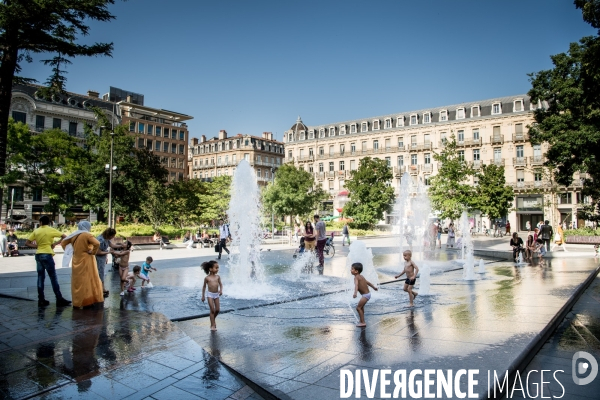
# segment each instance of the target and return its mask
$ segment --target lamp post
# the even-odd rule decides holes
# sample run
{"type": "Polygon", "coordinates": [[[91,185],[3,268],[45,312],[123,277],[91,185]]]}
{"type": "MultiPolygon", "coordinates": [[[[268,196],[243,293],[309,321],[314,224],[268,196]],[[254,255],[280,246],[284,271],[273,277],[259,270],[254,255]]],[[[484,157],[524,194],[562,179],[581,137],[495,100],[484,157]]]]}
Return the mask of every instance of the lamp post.
{"type": "MultiPolygon", "coordinates": [[[[112,130],[110,133],[111,138],[110,157],[110,163],[105,165],[105,169],[109,174],[109,190],[108,221],[108,227],[113,227],[112,201],[112,179],[113,171],[116,170],[116,166],[113,165],[113,158],[114,136],[115,134],[112,130]]],[[[103,126],[102,128],[107,128],[103,126]]]]}

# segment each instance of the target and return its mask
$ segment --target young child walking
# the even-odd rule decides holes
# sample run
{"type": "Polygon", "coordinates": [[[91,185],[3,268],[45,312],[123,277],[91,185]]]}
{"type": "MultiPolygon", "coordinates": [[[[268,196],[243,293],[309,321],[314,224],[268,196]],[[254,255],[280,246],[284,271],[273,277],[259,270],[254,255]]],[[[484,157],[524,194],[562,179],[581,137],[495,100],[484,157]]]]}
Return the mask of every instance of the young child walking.
{"type": "Polygon", "coordinates": [[[404,286],[404,291],[408,293],[409,297],[409,302],[410,307],[414,306],[414,299],[417,297],[418,293],[413,290],[419,270],[417,266],[411,258],[413,253],[409,250],[403,251],[403,257],[405,261],[404,268],[403,272],[395,277],[396,280],[405,273],[407,277],[404,286]]]}
{"type": "MultiPolygon", "coordinates": [[[[128,283],[129,269],[129,259],[131,251],[132,244],[130,241],[126,241],[125,246],[125,250],[117,252],[114,252],[114,256],[118,257],[119,271],[121,282],[121,292],[120,294],[122,297],[125,293],[125,287],[129,285],[128,283]]],[[[136,289],[128,288],[128,292],[131,292],[136,289]]]]}
{"type": "Polygon", "coordinates": [[[210,331],[217,331],[216,318],[218,316],[220,309],[220,301],[219,297],[223,295],[223,285],[218,274],[219,268],[218,261],[212,260],[207,262],[202,263],[201,267],[207,275],[204,281],[202,291],[202,302],[204,302],[207,296],[210,309],[210,320],[211,324],[210,331]],[[206,291],[207,287],[209,291],[206,291]]]}
{"type": "Polygon", "coordinates": [[[142,281],[141,287],[144,288],[144,285],[147,281],[147,287],[152,287],[151,280],[150,282],[149,274],[151,270],[156,271],[158,270],[150,265],[153,261],[153,258],[149,256],[145,259],[147,260],[143,264],[142,263],[140,276],[139,276],[142,281]]]}
{"type": "Polygon", "coordinates": [[[135,289],[136,278],[138,278],[142,280],[143,283],[144,279],[141,275],[141,268],[139,265],[135,265],[132,272],[128,272],[127,277],[127,288],[128,286],[127,292],[133,292],[135,289]]]}
{"type": "Polygon", "coordinates": [[[371,297],[371,294],[369,290],[369,286],[373,288],[377,292],[378,288],[366,280],[361,274],[363,270],[363,265],[360,263],[353,263],[351,266],[351,272],[354,276],[355,288],[353,298],[357,298],[357,292],[361,293],[361,297],[356,308],[360,319],[360,323],[355,326],[360,327],[366,327],[364,316],[364,307],[365,305],[371,297]]]}

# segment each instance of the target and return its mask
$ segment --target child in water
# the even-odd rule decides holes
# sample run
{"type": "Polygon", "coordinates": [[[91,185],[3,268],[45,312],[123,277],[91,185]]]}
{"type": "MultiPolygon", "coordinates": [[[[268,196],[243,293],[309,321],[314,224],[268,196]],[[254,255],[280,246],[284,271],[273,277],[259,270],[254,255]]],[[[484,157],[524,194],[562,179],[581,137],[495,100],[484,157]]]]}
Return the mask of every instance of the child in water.
{"type": "Polygon", "coordinates": [[[128,292],[133,292],[135,289],[136,278],[143,279],[141,276],[141,268],[139,265],[135,265],[132,272],[128,272],[127,277],[128,292]]]}
{"type": "Polygon", "coordinates": [[[371,297],[371,294],[368,287],[372,287],[376,291],[378,291],[378,288],[366,280],[361,274],[363,270],[363,265],[360,263],[353,263],[351,267],[351,272],[355,277],[354,281],[355,283],[355,289],[354,293],[353,298],[357,298],[357,292],[361,293],[361,299],[360,299],[356,308],[360,318],[360,323],[355,326],[359,327],[366,327],[364,316],[364,307],[365,305],[371,297]]]}
{"type": "Polygon", "coordinates": [[[220,301],[219,297],[222,296],[223,289],[223,285],[218,274],[219,268],[218,261],[212,260],[207,262],[202,263],[201,267],[207,275],[204,281],[202,291],[202,302],[204,302],[206,297],[208,297],[208,302],[210,309],[210,313],[211,331],[217,331],[216,322],[216,317],[218,316],[220,309],[220,301]],[[207,287],[208,291],[206,292],[207,287]]]}
{"type": "Polygon", "coordinates": [[[414,306],[413,300],[417,297],[418,293],[413,291],[413,288],[415,284],[419,269],[411,258],[413,253],[409,250],[403,252],[403,256],[405,263],[403,272],[395,277],[396,280],[401,276],[406,273],[407,278],[406,278],[404,286],[404,291],[408,293],[409,297],[410,307],[414,306]]]}
{"type": "MultiPolygon", "coordinates": [[[[119,271],[121,282],[121,291],[120,295],[123,296],[125,293],[125,288],[128,284],[129,268],[129,261],[132,245],[131,241],[126,241],[125,245],[126,249],[118,252],[114,252],[114,256],[118,257],[119,271]]],[[[128,287],[128,292],[132,292],[134,290],[132,287],[128,287]]]]}

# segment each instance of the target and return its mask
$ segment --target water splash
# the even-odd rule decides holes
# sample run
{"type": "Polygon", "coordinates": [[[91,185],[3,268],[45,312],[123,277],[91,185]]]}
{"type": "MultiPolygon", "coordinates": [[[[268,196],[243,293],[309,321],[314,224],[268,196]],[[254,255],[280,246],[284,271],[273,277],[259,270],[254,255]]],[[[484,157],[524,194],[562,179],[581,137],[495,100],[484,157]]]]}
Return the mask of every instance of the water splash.
{"type": "Polygon", "coordinates": [[[463,211],[460,222],[461,235],[462,239],[462,243],[463,259],[465,260],[463,268],[463,279],[468,280],[475,280],[474,263],[474,257],[473,253],[474,251],[472,238],[470,230],[470,222],[466,211],[463,211]]]}
{"type": "Polygon", "coordinates": [[[421,268],[419,268],[419,281],[420,279],[418,295],[425,296],[430,295],[431,272],[431,268],[428,262],[423,262],[421,268]]]}
{"type": "Polygon", "coordinates": [[[363,241],[355,240],[349,247],[349,253],[346,262],[346,272],[350,278],[349,283],[351,289],[354,290],[354,277],[350,274],[351,265],[358,262],[363,265],[363,270],[361,274],[364,278],[375,286],[379,286],[379,279],[373,263],[373,257],[372,250],[366,247],[366,245],[363,241]]]}
{"type": "Polygon", "coordinates": [[[484,259],[480,259],[479,263],[478,274],[479,272],[481,274],[486,273],[486,269],[485,264],[483,260],[484,259]]]}

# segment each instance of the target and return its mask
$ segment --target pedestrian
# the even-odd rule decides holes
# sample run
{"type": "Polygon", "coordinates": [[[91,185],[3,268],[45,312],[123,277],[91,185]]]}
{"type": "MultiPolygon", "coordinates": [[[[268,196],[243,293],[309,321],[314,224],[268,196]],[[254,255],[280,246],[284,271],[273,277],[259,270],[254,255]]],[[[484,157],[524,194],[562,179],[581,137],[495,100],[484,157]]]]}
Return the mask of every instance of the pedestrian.
{"type": "Polygon", "coordinates": [[[452,223],[450,223],[448,228],[448,232],[447,247],[451,247],[453,248],[455,244],[455,235],[454,224],[452,223]]]}
{"type": "Polygon", "coordinates": [[[114,252],[114,255],[117,256],[116,262],[119,264],[119,272],[121,280],[121,284],[120,287],[121,291],[120,295],[124,296],[125,292],[125,288],[128,287],[128,292],[135,290],[129,283],[129,261],[132,245],[131,241],[125,241],[125,249],[118,252],[114,252]]]}
{"type": "Polygon", "coordinates": [[[348,241],[349,246],[351,244],[349,234],[349,229],[348,224],[346,221],[345,224],[342,229],[342,233],[343,237],[342,246],[346,245],[345,244],[346,238],[348,241]]]}
{"type": "Polygon", "coordinates": [[[534,236],[530,234],[527,239],[525,247],[525,258],[531,261],[533,256],[533,252],[535,249],[535,242],[533,237],[534,236]]]}
{"type": "Polygon", "coordinates": [[[437,225],[437,240],[440,250],[441,248],[441,236],[443,228],[442,227],[441,222],[442,221],[438,220],[437,225]]]}
{"type": "Polygon", "coordinates": [[[409,297],[409,306],[412,307],[414,306],[414,299],[417,297],[418,293],[413,291],[414,286],[416,282],[417,277],[419,270],[417,266],[412,259],[412,253],[409,249],[403,252],[403,257],[405,261],[403,270],[400,274],[395,276],[395,280],[406,273],[406,278],[404,286],[404,291],[408,293],[409,297]]]}
{"type": "Polygon", "coordinates": [[[202,295],[201,301],[204,302],[207,296],[210,310],[210,316],[209,316],[211,324],[210,331],[217,331],[216,318],[220,311],[220,297],[223,293],[223,285],[218,274],[219,268],[218,262],[214,260],[202,263],[201,267],[207,275],[203,282],[202,295]]]}
{"type": "Polygon", "coordinates": [[[49,301],[45,300],[44,289],[45,274],[47,273],[50,279],[53,291],[56,297],[56,306],[68,306],[72,302],[67,300],[62,296],[55,269],[54,254],[53,248],[60,243],[67,236],[59,231],[49,226],[50,220],[48,216],[44,215],[39,220],[41,226],[33,231],[26,241],[26,247],[37,248],[35,257],[38,277],[37,281],[38,299],[38,306],[49,306],[49,301]],[[61,238],[56,243],[52,240],[57,237],[61,238]]]}
{"type": "Polygon", "coordinates": [[[316,245],[316,250],[319,262],[318,271],[319,269],[319,274],[323,275],[324,265],[324,256],[323,254],[324,248],[327,242],[326,230],[326,226],[324,222],[320,220],[320,215],[314,215],[315,227],[317,244],[316,245]]]}
{"type": "Polygon", "coordinates": [[[307,221],[305,225],[304,233],[304,237],[305,251],[314,251],[316,247],[316,235],[314,231],[314,229],[310,221],[307,221]]]}
{"type": "Polygon", "coordinates": [[[153,286],[150,281],[149,274],[151,270],[155,271],[156,273],[157,269],[156,268],[151,266],[152,261],[153,263],[153,258],[149,256],[145,259],[147,260],[142,264],[141,268],[140,277],[142,281],[141,287],[144,288],[144,283],[147,282],[147,287],[151,287],[153,286]]]}
{"type": "Polygon", "coordinates": [[[224,249],[227,253],[229,256],[230,252],[226,247],[227,241],[227,240],[231,238],[230,230],[229,229],[229,225],[224,223],[223,219],[219,219],[219,236],[220,242],[218,255],[218,259],[221,259],[221,256],[224,249]]]}
{"type": "Polygon", "coordinates": [[[355,290],[354,291],[353,298],[357,298],[357,292],[361,294],[361,297],[357,305],[356,309],[359,315],[360,322],[355,326],[360,327],[366,327],[364,316],[364,307],[371,297],[371,294],[369,290],[369,286],[373,288],[376,292],[379,289],[371,283],[366,280],[361,274],[363,270],[363,265],[360,263],[353,263],[351,266],[351,274],[354,275],[355,290]]]}
{"type": "Polygon", "coordinates": [[[162,250],[165,243],[164,242],[161,234],[157,231],[156,231],[153,236],[153,241],[157,243],[159,243],[159,249],[162,250]]]}
{"type": "Polygon", "coordinates": [[[103,303],[104,299],[103,290],[103,285],[99,275],[95,254],[99,248],[99,241],[90,233],[91,227],[90,222],[84,220],[78,223],[78,230],[65,238],[61,243],[62,248],[66,249],[69,244],[73,247],[72,258],[72,273],[71,284],[72,300],[73,306],[81,308],[93,305],[97,303],[103,303]]]}
{"type": "Polygon", "coordinates": [[[544,243],[546,247],[546,251],[550,251],[551,249],[550,245],[551,246],[550,242],[553,237],[553,231],[552,227],[549,223],[549,220],[545,220],[543,225],[541,225],[539,235],[537,235],[541,238],[544,243]]]}
{"type": "Polygon", "coordinates": [[[528,233],[531,231],[531,224],[529,220],[527,221],[526,222],[526,229],[528,233]]]}
{"type": "Polygon", "coordinates": [[[539,234],[539,228],[536,227],[535,229],[534,227],[534,231],[533,236],[534,242],[538,242],[537,241],[539,234]]]}
{"type": "Polygon", "coordinates": [[[116,229],[108,227],[101,234],[96,237],[99,243],[99,248],[95,255],[96,259],[97,268],[100,280],[102,281],[103,294],[106,298],[109,294],[109,290],[107,290],[104,282],[105,280],[106,264],[107,266],[108,259],[107,255],[109,254],[113,255],[114,260],[114,252],[110,249],[120,250],[123,248],[111,242],[116,237],[116,229]]]}
{"type": "Polygon", "coordinates": [[[6,237],[7,243],[7,250],[8,256],[12,256],[14,254],[18,256],[18,238],[15,232],[14,228],[9,228],[9,233],[6,237]]]}
{"type": "Polygon", "coordinates": [[[523,250],[523,246],[524,244],[522,238],[518,237],[518,233],[514,232],[510,241],[510,245],[513,251],[513,258],[515,263],[519,260],[517,258],[519,253],[523,250]]]}
{"type": "Polygon", "coordinates": [[[2,257],[8,257],[8,242],[6,234],[6,232],[2,230],[0,230],[0,253],[2,257]]]}
{"type": "Polygon", "coordinates": [[[554,250],[556,247],[560,246],[564,252],[568,252],[567,251],[565,244],[564,233],[563,229],[560,224],[557,227],[557,231],[554,235],[554,242],[555,244],[552,249],[554,250]]]}
{"type": "Polygon", "coordinates": [[[511,228],[510,223],[508,220],[506,223],[506,234],[510,234],[511,232],[511,228]]]}

